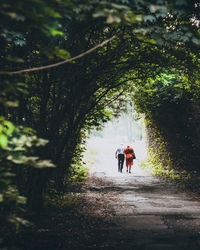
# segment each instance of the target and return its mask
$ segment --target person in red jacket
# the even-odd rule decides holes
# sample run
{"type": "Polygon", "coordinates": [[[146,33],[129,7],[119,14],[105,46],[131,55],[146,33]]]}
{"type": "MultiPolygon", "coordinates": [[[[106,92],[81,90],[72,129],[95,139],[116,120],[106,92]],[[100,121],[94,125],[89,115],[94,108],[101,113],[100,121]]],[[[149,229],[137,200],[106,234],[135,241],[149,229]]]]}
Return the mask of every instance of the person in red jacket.
{"type": "Polygon", "coordinates": [[[131,173],[131,167],[133,164],[133,160],[135,157],[134,158],[135,154],[133,148],[130,147],[130,146],[126,146],[128,147],[124,149],[124,153],[126,158],[126,165],[127,169],[126,172],[130,171],[128,172],[131,173]]]}

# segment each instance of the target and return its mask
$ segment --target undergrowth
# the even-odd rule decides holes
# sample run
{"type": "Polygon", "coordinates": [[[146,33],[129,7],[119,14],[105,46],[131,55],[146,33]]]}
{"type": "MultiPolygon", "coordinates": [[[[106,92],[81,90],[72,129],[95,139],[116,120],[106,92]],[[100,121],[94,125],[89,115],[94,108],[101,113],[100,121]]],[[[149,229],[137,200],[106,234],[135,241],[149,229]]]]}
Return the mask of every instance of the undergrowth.
{"type": "Polygon", "coordinates": [[[168,165],[164,166],[162,165],[164,164],[160,163],[154,159],[149,158],[140,163],[141,167],[145,168],[151,171],[153,174],[164,177],[167,177],[173,180],[188,180],[191,178],[191,174],[189,173],[185,170],[177,170],[173,169],[169,166],[168,165]]]}
{"type": "Polygon", "coordinates": [[[68,181],[73,183],[76,184],[83,184],[86,180],[88,175],[88,171],[89,171],[88,167],[83,164],[79,164],[81,165],[76,165],[72,166],[67,176],[66,177],[68,181]]]}

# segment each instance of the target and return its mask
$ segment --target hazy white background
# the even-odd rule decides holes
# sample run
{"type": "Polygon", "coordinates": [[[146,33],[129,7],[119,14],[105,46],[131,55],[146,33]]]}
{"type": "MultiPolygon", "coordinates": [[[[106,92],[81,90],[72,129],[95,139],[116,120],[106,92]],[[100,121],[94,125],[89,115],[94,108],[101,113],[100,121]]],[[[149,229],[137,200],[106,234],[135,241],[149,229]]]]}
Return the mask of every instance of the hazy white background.
{"type": "MultiPolygon", "coordinates": [[[[114,120],[107,123],[103,131],[94,131],[90,137],[87,142],[87,150],[85,154],[84,160],[90,168],[90,173],[107,174],[105,175],[112,176],[119,175],[118,170],[117,159],[115,159],[115,152],[122,142],[126,148],[127,145],[132,146],[135,151],[136,156],[137,160],[134,160],[134,165],[132,171],[134,174],[134,168],[138,170],[138,166],[139,162],[145,159],[147,154],[146,152],[145,139],[143,129],[143,125],[141,120],[137,121],[133,121],[133,119],[127,115],[123,115],[119,118],[114,120]]],[[[123,174],[125,174],[125,163],[124,165],[123,174]]]]}

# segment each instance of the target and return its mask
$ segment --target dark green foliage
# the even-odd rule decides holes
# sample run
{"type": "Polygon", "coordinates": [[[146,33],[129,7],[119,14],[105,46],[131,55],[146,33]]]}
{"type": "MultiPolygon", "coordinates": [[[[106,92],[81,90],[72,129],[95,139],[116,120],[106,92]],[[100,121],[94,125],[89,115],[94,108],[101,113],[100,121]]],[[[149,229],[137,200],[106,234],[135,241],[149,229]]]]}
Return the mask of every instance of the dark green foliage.
{"type": "Polygon", "coordinates": [[[154,80],[150,78],[143,87],[138,89],[135,93],[135,102],[140,112],[144,113],[148,122],[147,128],[149,140],[149,145],[152,150],[159,157],[157,157],[163,165],[182,169],[191,170],[197,169],[199,160],[199,154],[198,154],[200,147],[198,142],[199,138],[199,129],[197,125],[200,121],[199,115],[197,111],[200,106],[199,100],[195,97],[197,93],[193,93],[190,83],[186,77],[174,74],[162,74],[154,80]]]}
{"type": "Polygon", "coordinates": [[[199,96],[200,96],[198,75],[199,69],[199,34],[197,22],[199,15],[199,5],[195,6],[193,1],[102,1],[79,1],[65,0],[57,1],[31,0],[5,1],[0,3],[1,24],[0,47],[1,66],[0,73],[0,113],[0,160],[1,164],[0,173],[0,201],[1,215],[4,225],[1,237],[8,240],[17,232],[20,224],[27,223],[22,218],[26,208],[39,213],[43,203],[43,195],[53,188],[56,194],[65,190],[66,181],[73,180],[84,181],[87,172],[81,161],[86,134],[94,128],[98,128],[125,109],[126,100],[128,95],[132,95],[139,112],[144,113],[149,122],[149,127],[158,133],[152,138],[152,144],[159,138],[156,149],[166,162],[166,152],[170,152],[170,158],[176,166],[181,167],[195,168],[199,160],[198,156],[199,148],[199,96]],[[22,69],[51,64],[80,54],[113,36],[117,36],[114,40],[90,54],[70,63],[61,66],[43,70],[37,70],[24,74],[14,72],[22,69]],[[159,147],[164,141],[165,148],[159,147]],[[177,150],[180,145],[181,149],[177,150]]]}

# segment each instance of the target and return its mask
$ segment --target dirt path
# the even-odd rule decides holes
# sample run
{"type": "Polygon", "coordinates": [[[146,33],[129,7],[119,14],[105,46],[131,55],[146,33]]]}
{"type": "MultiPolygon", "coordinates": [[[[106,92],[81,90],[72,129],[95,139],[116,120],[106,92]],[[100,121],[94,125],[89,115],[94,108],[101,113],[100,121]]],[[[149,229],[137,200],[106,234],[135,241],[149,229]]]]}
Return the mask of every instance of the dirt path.
{"type": "Polygon", "coordinates": [[[95,145],[101,148],[101,154],[91,170],[90,174],[102,178],[105,182],[112,183],[111,185],[93,183],[87,187],[90,192],[97,192],[102,194],[106,194],[110,197],[107,201],[112,208],[113,214],[110,219],[110,224],[96,229],[96,241],[90,249],[118,249],[151,250],[193,250],[200,249],[200,199],[188,193],[183,192],[177,189],[176,185],[169,183],[154,176],[138,167],[136,163],[131,174],[123,172],[122,174],[117,172],[117,163],[114,159],[110,157],[112,145],[101,147],[100,142],[95,145]]]}

